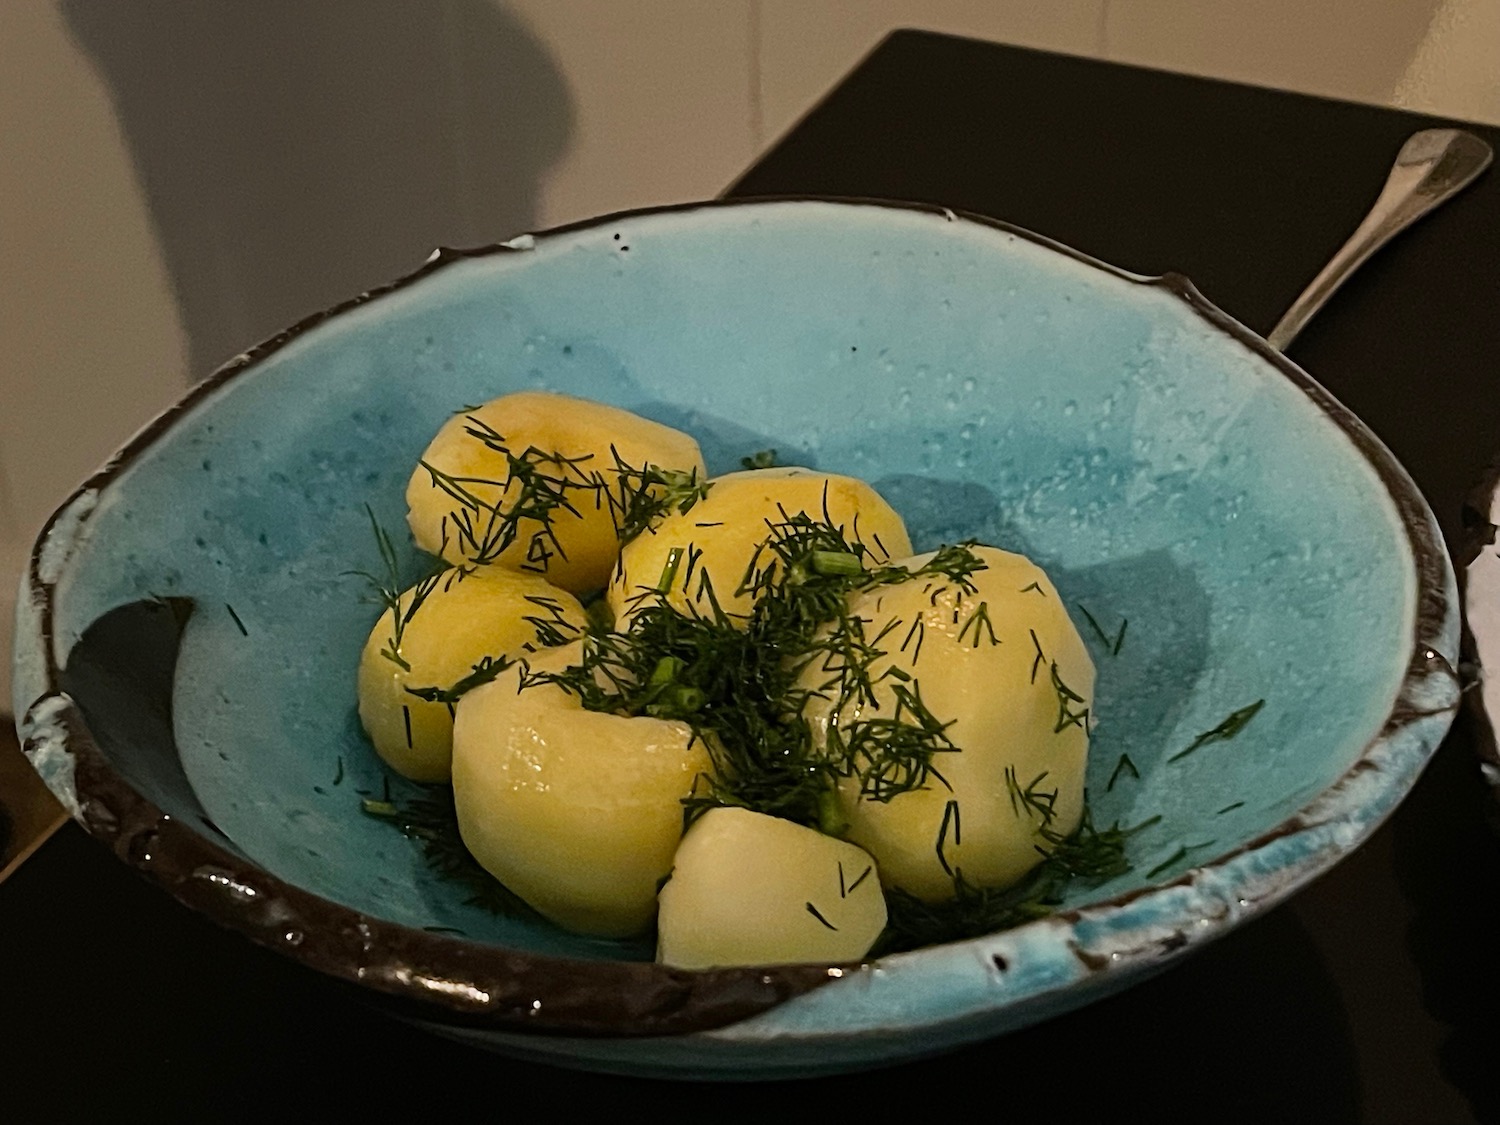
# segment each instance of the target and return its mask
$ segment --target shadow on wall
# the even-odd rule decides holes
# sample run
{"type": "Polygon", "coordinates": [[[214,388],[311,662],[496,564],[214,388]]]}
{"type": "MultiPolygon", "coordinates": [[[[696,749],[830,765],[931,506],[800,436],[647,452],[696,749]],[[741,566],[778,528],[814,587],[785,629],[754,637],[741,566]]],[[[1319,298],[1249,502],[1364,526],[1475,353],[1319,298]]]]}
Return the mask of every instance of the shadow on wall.
{"type": "Polygon", "coordinates": [[[492,242],[532,228],[541,177],[565,150],[574,117],[567,85],[545,49],[518,19],[490,0],[329,0],[311,5],[300,0],[61,0],[60,8],[74,37],[109,87],[178,297],[194,377],[201,377],[237,353],[309,313],[416,268],[435,246],[492,242]]]}

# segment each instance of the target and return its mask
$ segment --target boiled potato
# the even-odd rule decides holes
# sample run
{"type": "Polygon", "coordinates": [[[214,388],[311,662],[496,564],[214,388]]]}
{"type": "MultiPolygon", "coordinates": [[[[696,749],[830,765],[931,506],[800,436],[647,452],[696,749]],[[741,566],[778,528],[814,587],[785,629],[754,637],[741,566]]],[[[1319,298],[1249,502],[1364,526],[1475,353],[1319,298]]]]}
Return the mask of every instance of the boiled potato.
{"type": "Polygon", "coordinates": [[[658,962],[682,968],[812,962],[836,963],[859,960],[868,952],[886,924],[886,906],[871,856],[856,846],[786,820],[740,808],[714,808],[703,815],[687,832],[677,850],[671,877],[659,894],[658,962]]]}
{"type": "Polygon", "coordinates": [[[512,659],[540,645],[538,633],[578,634],[587,620],[578,600],[541,578],[496,568],[483,568],[470,572],[453,569],[436,578],[412,612],[416,588],[400,595],[400,612],[405,621],[397,647],[394,612],[388,609],[377,621],[365,645],[358,671],[358,707],[361,720],[381,757],[400,774],[419,782],[446,782],[450,774],[453,716],[450,706],[417,698],[407,688],[448,688],[470,674],[483,657],[512,659]]]}
{"type": "Polygon", "coordinates": [[[546,392],[519,392],[450,417],[431,442],[407,487],[408,521],[417,546],[456,564],[468,561],[499,565],[543,575],[556,585],[579,595],[603,588],[618,559],[617,508],[623,490],[615,457],[637,470],[649,466],[705,476],[699,445],[688,435],[611,406],[546,392]],[[505,453],[492,446],[501,445],[514,457],[530,461],[535,484],[528,486],[512,469],[505,453]],[[534,511],[539,498],[550,514],[543,520],[517,511],[534,511]]]}
{"type": "MultiPolygon", "coordinates": [[[[674,513],[624,547],[607,599],[618,620],[624,621],[643,592],[662,589],[671,605],[686,613],[691,605],[706,613],[710,604],[701,584],[706,573],[718,603],[730,614],[748,618],[754,603],[750,594],[737,592],[759,550],[771,535],[771,527],[800,512],[841,527],[848,541],[864,543],[876,564],[911,554],[910,542],[901,518],[868,484],[853,478],[792,467],[735,472],[711,480],[709,495],[684,514],[674,513]],[[677,560],[668,591],[661,587],[675,554],[677,560]]],[[[769,564],[774,557],[762,551],[758,566],[769,564]]]]}
{"type": "MultiPolygon", "coordinates": [[[[1082,814],[1094,670],[1090,657],[1048,576],[1028,559],[993,547],[970,548],[988,567],[972,574],[973,593],[944,577],[921,577],[859,593],[849,599],[850,613],[863,619],[867,638],[885,632],[887,654],[869,667],[877,680],[891,666],[911,676],[928,711],[949,726],[945,732],[958,751],[935,753],[932,763],[943,778],[883,802],[862,794],[858,776],[840,782],[838,792],[850,839],[874,855],[884,882],[933,903],[953,896],[956,872],[973,886],[1002,887],[1018,881],[1041,859],[1035,847],[1047,845],[1041,829],[1066,835],[1077,828],[1082,814]]],[[[827,661],[816,661],[802,672],[803,686],[825,691],[830,698],[812,700],[806,713],[821,744],[835,722],[848,732],[852,723],[894,715],[896,678],[879,679],[876,708],[848,704],[838,712],[827,661]]],[[[921,556],[901,563],[914,572],[932,556],[921,556]]]]}
{"type": "MultiPolygon", "coordinates": [[[[685,723],[645,717],[625,717],[584,710],[576,697],[549,683],[521,688],[519,666],[465,696],[459,704],[454,734],[453,786],[461,838],[481,865],[545,917],[576,932],[611,937],[634,935],[648,927],[656,911],[656,886],[670,871],[685,819],[682,801],[693,794],[711,768],[708,752],[685,723]]],[[[530,662],[533,670],[561,671],[579,659],[579,644],[544,652],[530,662]]]]}

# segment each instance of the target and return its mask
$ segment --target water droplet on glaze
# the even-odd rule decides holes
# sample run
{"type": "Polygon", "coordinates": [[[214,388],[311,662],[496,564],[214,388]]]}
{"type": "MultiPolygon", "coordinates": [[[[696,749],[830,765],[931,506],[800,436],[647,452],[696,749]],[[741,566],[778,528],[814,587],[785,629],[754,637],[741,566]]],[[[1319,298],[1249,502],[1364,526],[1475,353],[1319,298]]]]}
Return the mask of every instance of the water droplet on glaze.
{"type": "Polygon", "coordinates": [[[1064,416],[1071,416],[1075,414],[1078,408],[1077,402],[1073,400],[1068,400],[1063,407],[1063,411],[1064,416]]]}
{"type": "Polygon", "coordinates": [[[144,865],[151,862],[158,839],[158,833],[154,830],[148,830],[132,838],[129,843],[128,854],[131,861],[139,865],[144,865]]]}
{"type": "Polygon", "coordinates": [[[967,393],[975,391],[976,385],[976,380],[971,376],[964,378],[962,385],[963,391],[967,393]]]}
{"type": "Polygon", "coordinates": [[[192,874],[194,878],[202,880],[222,888],[240,902],[250,902],[256,899],[260,893],[256,888],[237,879],[234,873],[224,868],[211,865],[204,865],[195,869],[192,874]]]}

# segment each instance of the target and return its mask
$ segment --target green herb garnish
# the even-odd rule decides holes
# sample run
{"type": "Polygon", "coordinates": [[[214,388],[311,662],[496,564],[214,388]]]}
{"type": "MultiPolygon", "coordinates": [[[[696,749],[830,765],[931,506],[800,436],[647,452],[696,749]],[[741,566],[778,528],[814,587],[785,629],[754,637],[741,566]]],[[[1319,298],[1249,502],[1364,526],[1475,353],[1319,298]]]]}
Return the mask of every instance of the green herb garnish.
{"type": "MultiPolygon", "coordinates": [[[[410,672],[411,666],[400,654],[405,629],[444,577],[443,570],[428,574],[413,586],[407,605],[402,605],[403,592],[399,564],[393,542],[378,521],[372,509],[366,504],[366,510],[376,542],[384,573],[379,575],[366,571],[345,572],[365,579],[374,591],[376,601],[392,615],[392,632],[379,654],[405,671],[410,672]]],[[[450,571],[449,582],[454,580],[450,571]]]]}
{"type": "Polygon", "coordinates": [[[364,798],[360,809],[367,815],[386,822],[420,844],[426,861],[439,876],[460,883],[472,893],[465,902],[499,915],[514,917],[537,917],[536,912],[479,864],[466,848],[460,836],[452,789],[446,786],[424,786],[422,795],[398,800],[390,797],[388,781],[384,800],[364,798]]]}
{"type": "Polygon", "coordinates": [[[1013,812],[1017,817],[1034,816],[1041,820],[1043,827],[1050,825],[1055,818],[1055,804],[1060,792],[1056,789],[1046,790],[1038,788],[1048,775],[1048,770],[1034,777],[1023,789],[1013,767],[1006,766],[1004,776],[1013,812]]]}
{"type": "Polygon", "coordinates": [[[1146,878],[1151,879],[1164,872],[1184,860],[1191,852],[1210,847],[1217,841],[1211,840],[1196,844],[1183,844],[1170,857],[1153,868],[1147,873],[1146,878]]]}
{"type": "MultiPolygon", "coordinates": [[[[724,610],[706,571],[698,570],[689,548],[672,548],[657,587],[635,597],[625,631],[586,638],[578,665],[557,672],[523,670],[522,687],[551,682],[576,696],[586,709],[624,715],[648,715],[685,721],[702,740],[716,767],[701,793],[685,802],[690,819],[711,806],[740,806],[836,832],[841,828],[832,790],[841,780],[856,779],[864,796],[882,801],[942,780],[933,756],[957,750],[945,732],[949,724],[931,714],[910,674],[884,660],[899,639],[896,622],[871,637],[847,605],[850,594],[915,577],[904,568],[873,564],[867,547],[828,518],[825,502],[824,518],[781,512],[736,590],[755,599],[748,617],[724,610]],[[803,711],[816,698],[831,711],[826,745],[817,746],[803,711]],[[879,690],[889,695],[888,711],[842,722],[838,718],[856,708],[875,710],[879,690]],[[667,593],[691,584],[696,588],[687,613],[668,603],[667,593]],[[824,678],[804,687],[803,674],[813,668],[824,678]]],[[[972,590],[970,576],[984,565],[966,546],[942,549],[914,574],[972,590]]]]}
{"type": "Polygon", "coordinates": [[[1199,734],[1189,746],[1168,758],[1167,762],[1174,762],[1186,757],[1208,743],[1232,739],[1240,733],[1263,707],[1265,701],[1261,699],[1232,713],[1214,728],[1199,734]]]}
{"type": "Polygon", "coordinates": [[[1140,774],[1136,766],[1127,753],[1122,753],[1112,773],[1106,786],[1106,792],[1112,791],[1114,785],[1123,772],[1128,772],[1133,778],[1140,779],[1140,774]]]}
{"type": "Polygon", "coordinates": [[[1098,637],[1106,651],[1113,655],[1118,655],[1124,640],[1128,623],[1128,619],[1122,619],[1120,626],[1114,637],[1110,637],[1102,628],[1096,619],[1085,606],[1080,603],[1075,603],[1094,633],[1098,637]]]}
{"type": "Polygon", "coordinates": [[[651,464],[640,467],[631,466],[611,447],[618,484],[614,489],[605,489],[619,541],[627,544],[668,513],[686,514],[699,501],[708,495],[710,483],[698,477],[696,469],[687,471],[663,469],[651,464]]]}
{"type": "Polygon", "coordinates": [[[1084,880],[1095,886],[1130,870],[1125,847],[1130,837],[1157,822],[1155,818],[1127,830],[1117,825],[1098,831],[1086,810],[1081,824],[1075,832],[1065,837],[1046,829],[1041,830],[1048,847],[1038,847],[1044,859],[1021,883],[1003,890],[980,888],[968,883],[960,868],[953,871],[955,898],[941,903],[927,903],[902,890],[887,890],[888,924],[869,956],[877,956],[980,936],[1052,914],[1062,900],[1062,893],[1072,880],[1084,880]]]}

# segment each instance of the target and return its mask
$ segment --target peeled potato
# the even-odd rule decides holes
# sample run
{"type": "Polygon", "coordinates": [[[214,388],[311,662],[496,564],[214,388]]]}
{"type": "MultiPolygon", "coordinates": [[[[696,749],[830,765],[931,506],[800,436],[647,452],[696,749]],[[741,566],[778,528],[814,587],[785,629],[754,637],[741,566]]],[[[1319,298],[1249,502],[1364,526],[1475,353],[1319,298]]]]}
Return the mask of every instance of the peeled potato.
{"type": "MultiPolygon", "coordinates": [[[[911,554],[910,542],[901,518],[868,484],[853,478],[798,468],[776,468],[732,473],[711,480],[709,494],[685,513],[674,513],[624,547],[607,598],[617,620],[625,620],[633,603],[646,591],[662,589],[673,606],[685,612],[692,606],[705,613],[710,604],[702,584],[706,574],[718,603],[730,614],[748,618],[754,604],[751,595],[737,592],[753,559],[771,534],[771,527],[800,512],[841,527],[848,541],[864,543],[876,564],[911,554]],[[669,590],[661,587],[675,554],[677,559],[669,590]]],[[[770,563],[773,557],[762,553],[757,566],[770,563]]]]}
{"type": "MultiPolygon", "coordinates": [[[[624,717],[584,710],[576,697],[549,683],[520,689],[520,669],[514,667],[491,684],[475,689],[460,701],[454,734],[453,784],[459,827],[464,843],[481,865],[545,917],[568,929],[597,936],[628,936],[646,929],[655,914],[657,885],[670,870],[683,827],[683,801],[712,767],[707,751],[685,723],[645,717],[624,717]]],[[[545,652],[531,662],[531,668],[559,671],[578,659],[579,644],[545,652]]]]}
{"type": "MultiPolygon", "coordinates": [[[[450,774],[453,720],[452,708],[443,703],[426,701],[408,693],[407,688],[436,687],[446,689],[469,674],[483,657],[512,659],[540,645],[538,621],[545,632],[579,633],[587,619],[577,599],[540,578],[493,567],[467,573],[454,569],[440,576],[403,626],[399,647],[395,646],[395,616],[389,608],[376,623],[364,647],[358,673],[358,707],[361,720],[381,757],[400,774],[419,782],[446,782],[450,774]],[[385,653],[393,652],[407,667],[385,653]]],[[[405,618],[416,595],[410,589],[400,596],[401,613],[405,618]]]]}
{"type": "Polygon", "coordinates": [[[871,856],[858,847],[795,823],[741,808],[713,808],[688,830],[677,850],[672,875],[659,894],[658,962],[693,969],[723,966],[855,961],[866,955],[886,924],[886,906],[871,856]]]}
{"type": "Polygon", "coordinates": [[[615,513],[609,498],[621,499],[621,483],[615,456],[632,468],[655,467],[706,475],[697,441],[685,434],[612,406],[545,392],[519,392],[450,417],[431,442],[407,486],[408,521],[417,546],[456,564],[468,561],[499,565],[541,575],[559,587],[581,595],[604,587],[620,554],[615,513]],[[502,444],[514,457],[530,461],[542,488],[529,488],[512,471],[505,453],[491,446],[502,444]],[[545,520],[516,512],[519,506],[536,513],[538,497],[549,510],[545,520]]]}
{"type": "MultiPolygon", "coordinates": [[[[1047,845],[1041,829],[1066,835],[1076,829],[1082,816],[1094,669],[1089,655],[1046,574],[1026,557],[979,545],[971,549],[988,567],[971,575],[974,592],[965,593],[950,578],[922,577],[860,593],[850,599],[850,613],[863,619],[867,638],[884,633],[887,655],[870,666],[875,679],[892,665],[912,676],[923,704],[939,721],[953,721],[945,733],[960,750],[934,754],[933,765],[948,785],[933,776],[925,788],[898,794],[885,803],[861,795],[858,777],[839,783],[839,804],[850,825],[846,836],[875,856],[883,881],[931,903],[952,897],[957,872],[972,886],[1003,887],[1021,879],[1041,858],[1035,847],[1047,845]]],[[[806,711],[819,744],[825,743],[830,725],[893,716],[895,679],[886,678],[877,685],[878,709],[850,704],[839,714],[832,699],[813,699],[806,711]]],[[[825,688],[834,674],[821,661],[803,671],[804,687],[825,688]]],[[[902,563],[916,571],[931,555],[902,563]]]]}

